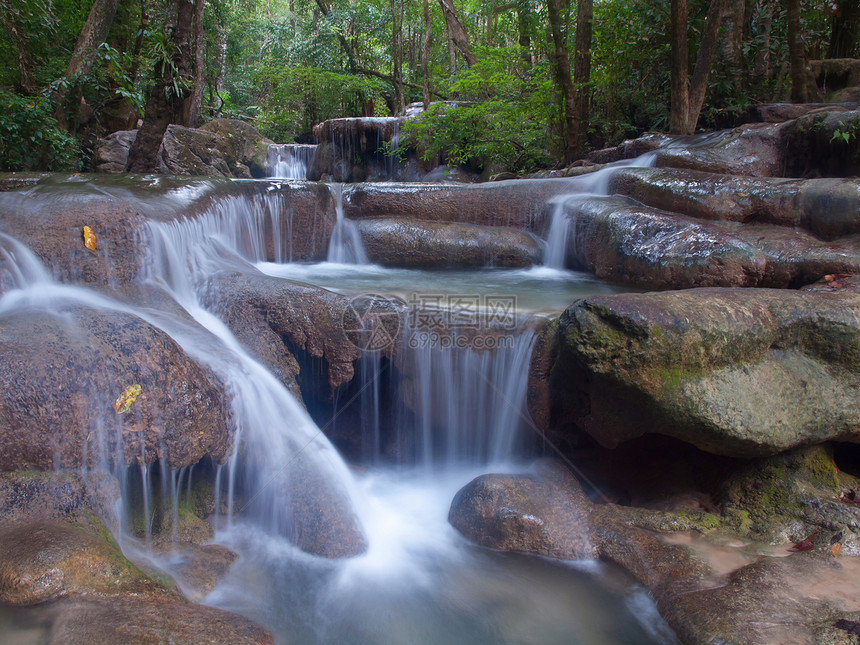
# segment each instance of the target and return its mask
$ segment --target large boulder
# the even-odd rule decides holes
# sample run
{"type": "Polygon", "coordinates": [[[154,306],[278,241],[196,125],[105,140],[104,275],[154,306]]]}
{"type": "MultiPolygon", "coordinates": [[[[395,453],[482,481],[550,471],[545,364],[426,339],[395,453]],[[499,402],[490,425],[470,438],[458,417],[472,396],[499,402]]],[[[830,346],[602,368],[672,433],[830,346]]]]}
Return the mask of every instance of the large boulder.
{"type": "MultiPolygon", "coordinates": [[[[252,126],[242,121],[230,119],[215,119],[198,128],[189,128],[175,124],[169,125],[164,134],[158,153],[158,172],[167,174],[234,177],[238,178],[265,177],[268,146],[273,143],[263,136],[252,126]]],[[[121,130],[113,133],[97,141],[94,147],[93,168],[98,173],[126,173],[129,150],[136,138],[138,130],[121,130]]]]}
{"type": "Polygon", "coordinates": [[[481,545],[501,550],[532,553],[563,559],[592,559],[594,555],[588,536],[588,519],[592,505],[575,478],[562,466],[546,461],[539,464],[534,475],[481,475],[460,490],[454,498],[449,513],[449,522],[464,536],[481,545]]]}
{"type": "Polygon", "coordinates": [[[860,442],[860,407],[856,404],[860,383],[860,291],[838,277],[831,287],[812,292],[757,289],[695,289],[678,292],[597,296],[578,301],[563,314],[559,322],[559,349],[551,377],[555,424],[572,423],[591,434],[601,445],[612,447],[631,438],[652,432],[676,437],[706,451],[731,456],[770,455],[797,446],[832,440],[860,442]]]}
{"type": "Polygon", "coordinates": [[[211,132],[219,136],[225,142],[228,155],[225,159],[233,177],[248,176],[259,178],[266,176],[266,165],[269,147],[273,142],[259,133],[253,126],[241,120],[220,118],[204,123],[199,129],[206,132],[211,132]]]}
{"type": "Polygon", "coordinates": [[[540,263],[542,252],[541,243],[530,233],[504,227],[493,227],[454,223],[424,221],[401,218],[387,219],[359,220],[358,227],[370,262],[387,266],[425,268],[461,268],[490,266],[501,267],[525,267],[540,263]]]}
{"type": "Polygon", "coordinates": [[[61,313],[48,313],[26,309],[0,316],[0,393],[0,471],[34,467],[42,469],[73,468],[96,464],[102,458],[128,464],[141,459],[146,464],[164,457],[172,469],[194,464],[207,455],[221,461],[232,444],[232,430],[224,388],[211,373],[194,362],[168,334],[132,314],[71,306],[61,313]],[[127,413],[119,414],[111,407],[128,386],[140,384],[140,394],[127,413]]]}

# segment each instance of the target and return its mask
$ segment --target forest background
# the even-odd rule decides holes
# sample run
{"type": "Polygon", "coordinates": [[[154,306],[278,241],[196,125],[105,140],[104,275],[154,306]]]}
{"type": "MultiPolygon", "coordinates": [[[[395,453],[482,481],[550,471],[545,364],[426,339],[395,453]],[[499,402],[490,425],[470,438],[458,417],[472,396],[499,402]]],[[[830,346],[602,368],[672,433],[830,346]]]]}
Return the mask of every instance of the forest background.
{"type": "Polygon", "coordinates": [[[420,101],[430,108],[405,126],[402,137],[428,158],[519,171],[568,163],[588,152],[652,130],[682,133],[730,125],[751,105],[764,102],[821,100],[810,77],[807,60],[858,57],[859,0],[544,0],[326,0],[0,0],[0,170],[88,170],[94,141],[110,132],[143,126],[128,163],[153,155],[168,122],[192,127],[219,116],[246,120],[275,142],[312,142],[314,124],[335,117],[403,115],[408,104],[420,101]]]}

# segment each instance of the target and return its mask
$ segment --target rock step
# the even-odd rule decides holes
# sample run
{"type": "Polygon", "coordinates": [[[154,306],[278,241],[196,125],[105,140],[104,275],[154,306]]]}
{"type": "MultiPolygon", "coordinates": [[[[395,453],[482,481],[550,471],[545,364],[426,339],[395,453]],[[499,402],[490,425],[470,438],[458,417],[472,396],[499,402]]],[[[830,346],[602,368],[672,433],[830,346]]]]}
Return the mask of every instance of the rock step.
{"type": "Polygon", "coordinates": [[[775,178],[742,177],[691,170],[664,168],[624,168],[613,174],[609,183],[609,192],[629,196],[648,206],[706,220],[723,220],[741,222],[752,222],[805,228],[824,240],[832,240],[842,236],[860,233],[860,179],[814,179],[806,180],[775,178]]]}
{"type": "Polygon", "coordinates": [[[469,268],[490,266],[501,267],[528,267],[541,262],[542,244],[535,236],[527,232],[505,227],[494,227],[469,224],[423,221],[406,218],[388,219],[359,220],[358,226],[368,257],[372,262],[386,266],[409,268],[469,268]]]}
{"type": "Polygon", "coordinates": [[[830,244],[805,233],[774,225],[745,225],[735,222],[707,222],[652,208],[625,197],[570,196],[564,204],[564,216],[575,218],[568,241],[566,264],[573,268],[585,269],[606,280],[654,289],[674,289],[709,286],[790,287],[810,283],[828,273],[860,273],[860,246],[854,238],[845,238],[838,244],[830,244]]]}

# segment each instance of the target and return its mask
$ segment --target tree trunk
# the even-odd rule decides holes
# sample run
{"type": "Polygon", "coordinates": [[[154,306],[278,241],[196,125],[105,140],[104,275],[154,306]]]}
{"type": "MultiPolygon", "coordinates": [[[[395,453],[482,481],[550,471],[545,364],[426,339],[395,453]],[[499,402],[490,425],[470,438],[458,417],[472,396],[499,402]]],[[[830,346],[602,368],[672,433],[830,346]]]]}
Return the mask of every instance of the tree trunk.
{"type": "Polygon", "coordinates": [[[702,38],[697,55],[689,92],[687,118],[685,133],[690,135],[694,132],[705,98],[710,74],[718,47],[718,38],[723,15],[724,0],[711,0],[702,38]]]}
{"type": "Polygon", "coordinates": [[[191,30],[194,14],[193,0],[177,0],[176,6],[169,11],[164,28],[164,32],[168,40],[173,42],[173,58],[169,61],[156,61],[156,82],[146,106],[145,117],[137,136],[129,151],[128,170],[132,172],[156,172],[159,166],[158,153],[163,137],[168,125],[181,122],[183,103],[189,92],[188,87],[191,81],[191,30]]]}
{"type": "Polygon", "coordinates": [[[670,0],[671,74],[669,132],[673,134],[685,134],[688,119],[689,103],[688,68],[687,35],[688,9],[686,0],[670,0]]]}
{"type": "Polygon", "coordinates": [[[220,93],[224,91],[224,84],[226,76],[227,37],[227,33],[225,28],[219,20],[216,35],[216,47],[217,73],[215,81],[215,91],[220,93]]]}
{"type": "Polygon", "coordinates": [[[402,69],[403,58],[402,53],[402,14],[397,8],[397,4],[396,0],[390,0],[390,8],[392,19],[392,77],[394,81],[394,103],[397,107],[396,114],[401,114],[405,112],[405,103],[403,86],[402,69]]]}
{"type": "Polygon", "coordinates": [[[550,53],[557,80],[562,92],[564,109],[565,132],[563,137],[564,157],[565,163],[571,163],[576,157],[576,143],[573,138],[577,131],[575,108],[576,95],[571,73],[564,33],[562,26],[562,0],[547,0],[548,15],[553,46],[550,53]]]}
{"type": "Polygon", "coordinates": [[[772,29],[775,7],[775,0],[763,0],[758,7],[759,12],[757,23],[757,32],[761,34],[762,43],[757,49],[753,63],[753,81],[760,83],[771,77],[771,58],[770,54],[772,29]]]}
{"type": "MultiPolygon", "coordinates": [[[[77,78],[88,73],[94,64],[98,47],[105,42],[111,27],[119,4],[119,0],[94,0],[93,4],[75,46],[64,76],[67,81],[72,82],[77,78]]],[[[68,93],[66,89],[61,89],[54,95],[55,109],[55,116],[61,128],[68,129],[67,111],[68,93]]],[[[75,96],[80,93],[76,91],[75,96]]]]}
{"type": "Polygon", "coordinates": [[[192,0],[195,6],[193,28],[194,39],[193,68],[193,85],[191,93],[185,100],[183,108],[183,124],[190,128],[197,127],[201,108],[205,81],[204,75],[205,69],[205,46],[203,21],[206,0],[192,0]]]}
{"type": "Polygon", "coordinates": [[[459,20],[452,0],[439,0],[439,1],[446,23],[449,40],[461,53],[469,67],[473,66],[477,61],[477,59],[470,49],[469,38],[467,33],[459,20]]]}
{"type": "Polygon", "coordinates": [[[32,73],[32,62],[30,56],[26,31],[20,27],[15,18],[15,13],[10,8],[7,0],[0,0],[0,20],[16,50],[19,68],[19,86],[26,95],[35,95],[37,90],[32,73]]]}
{"type": "Polygon", "coordinates": [[[531,16],[532,14],[530,4],[530,0],[517,0],[516,4],[518,27],[518,43],[522,49],[522,53],[523,61],[528,65],[534,64],[531,53],[531,25],[532,21],[531,16]]]}
{"type": "Polygon", "coordinates": [[[827,58],[849,58],[855,56],[860,36],[860,3],[856,0],[838,0],[835,11],[832,17],[831,38],[827,58]]]}
{"type": "Polygon", "coordinates": [[[591,50],[593,26],[593,0],[577,0],[577,11],[573,80],[575,86],[574,123],[574,129],[570,136],[570,142],[575,148],[577,154],[582,154],[586,149],[590,92],[591,50]]]}
{"type": "Polygon", "coordinates": [[[430,100],[429,58],[431,53],[432,22],[429,7],[429,0],[423,0],[423,7],[425,28],[423,38],[422,56],[421,60],[423,80],[423,103],[425,111],[429,108],[430,100]]]}
{"type": "Polygon", "coordinates": [[[788,36],[789,58],[791,70],[791,101],[798,103],[807,103],[816,100],[818,93],[808,67],[805,52],[800,25],[800,0],[786,0],[788,36]]]}

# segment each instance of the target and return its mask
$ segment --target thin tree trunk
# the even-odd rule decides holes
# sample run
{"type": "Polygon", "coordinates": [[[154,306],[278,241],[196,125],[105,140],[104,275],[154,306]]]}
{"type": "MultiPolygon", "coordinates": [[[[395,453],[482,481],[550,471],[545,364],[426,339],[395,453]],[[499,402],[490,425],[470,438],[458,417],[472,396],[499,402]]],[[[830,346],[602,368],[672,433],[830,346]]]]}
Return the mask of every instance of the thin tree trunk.
{"type": "Polygon", "coordinates": [[[575,109],[576,95],[571,73],[564,33],[562,26],[562,0],[547,0],[548,15],[553,46],[550,53],[556,75],[557,81],[562,91],[564,110],[565,131],[563,141],[565,163],[571,163],[576,157],[576,141],[572,138],[577,132],[575,109]]]}
{"type": "MultiPolygon", "coordinates": [[[[91,70],[96,58],[96,52],[99,46],[105,42],[111,27],[119,4],[119,0],[94,0],[93,4],[75,46],[64,76],[67,81],[71,81],[80,76],[85,75],[91,70]]],[[[67,110],[67,89],[61,89],[54,95],[55,109],[55,116],[61,128],[68,129],[67,110]]]]}
{"type": "Polygon", "coordinates": [[[32,72],[32,63],[29,51],[27,34],[19,25],[15,19],[14,15],[8,4],[7,0],[0,0],[0,20],[16,50],[19,69],[19,86],[25,94],[34,95],[37,91],[32,72]]]}
{"type": "Polygon", "coordinates": [[[156,72],[157,80],[147,104],[143,123],[134,142],[129,150],[128,169],[132,172],[150,172],[157,171],[159,164],[158,153],[163,137],[168,125],[181,122],[183,102],[188,94],[187,84],[191,81],[191,30],[194,14],[193,0],[179,0],[172,5],[163,31],[174,44],[174,54],[170,64],[165,64],[161,61],[156,61],[156,72]]]}
{"type": "Polygon", "coordinates": [[[395,0],[390,0],[390,9],[392,17],[392,76],[394,80],[394,103],[397,108],[397,113],[402,114],[405,110],[402,73],[402,53],[401,40],[402,36],[401,29],[402,25],[398,21],[398,13],[395,0]]]}
{"type": "Polygon", "coordinates": [[[146,0],[140,0],[140,8],[141,16],[139,26],[132,53],[132,65],[129,73],[129,77],[132,83],[135,84],[138,76],[140,64],[143,40],[149,21],[149,17],[146,10],[146,0]]]}
{"type": "Polygon", "coordinates": [[[457,16],[455,7],[452,0],[438,0],[446,22],[449,40],[463,56],[469,68],[477,62],[477,59],[470,49],[469,38],[467,33],[463,27],[457,16]]]}
{"type": "Polygon", "coordinates": [[[687,0],[670,0],[671,75],[669,132],[675,134],[685,134],[688,119],[689,101],[687,35],[688,11],[687,0]]]}
{"type": "Polygon", "coordinates": [[[224,84],[226,76],[227,35],[225,27],[219,21],[216,34],[217,67],[218,71],[215,81],[215,91],[220,93],[224,91],[224,84]]]}
{"type": "Polygon", "coordinates": [[[424,24],[424,29],[422,53],[421,59],[423,80],[423,101],[424,109],[427,110],[431,101],[430,94],[429,60],[431,52],[432,21],[429,6],[429,0],[423,0],[424,24]]]}
{"type": "Polygon", "coordinates": [[[709,78],[718,46],[718,39],[723,13],[724,0],[711,0],[702,37],[697,56],[690,87],[685,133],[690,135],[694,132],[706,95],[709,78]]]}
{"type": "Polygon", "coordinates": [[[522,49],[522,54],[523,60],[528,66],[534,63],[531,54],[531,39],[530,35],[531,29],[531,9],[529,4],[529,0],[518,0],[516,4],[518,31],[518,43],[522,49]]]}
{"type": "Polygon", "coordinates": [[[191,94],[186,98],[183,108],[183,121],[186,126],[192,128],[197,127],[201,108],[205,81],[205,45],[203,23],[206,0],[192,0],[195,6],[193,32],[194,36],[193,71],[193,86],[191,94]]]}
{"type": "Polygon", "coordinates": [[[762,41],[761,45],[758,47],[753,64],[753,76],[754,80],[760,82],[768,79],[771,75],[771,58],[770,53],[772,28],[775,6],[775,0],[763,0],[759,6],[759,10],[757,30],[761,35],[762,41]]]}
{"type": "Polygon", "coordinates": [[[791,71],[791,101],[798,103],[808,103],[817,99],[817,90],[808,67],[805,52],[800,25],[800,0],[786,0],[789,56],[791,71]]]}
{"type": "Polygon", "coordinates": [[[593,0],[577,0],[577,12],[573,79],[575,87],[574,112],[574,129],[570,136],[571,144],[575,147],[577,154],[583,153],[586,147],[589,110],[591,58],[591,50],[593,27],[593,0]]]}

